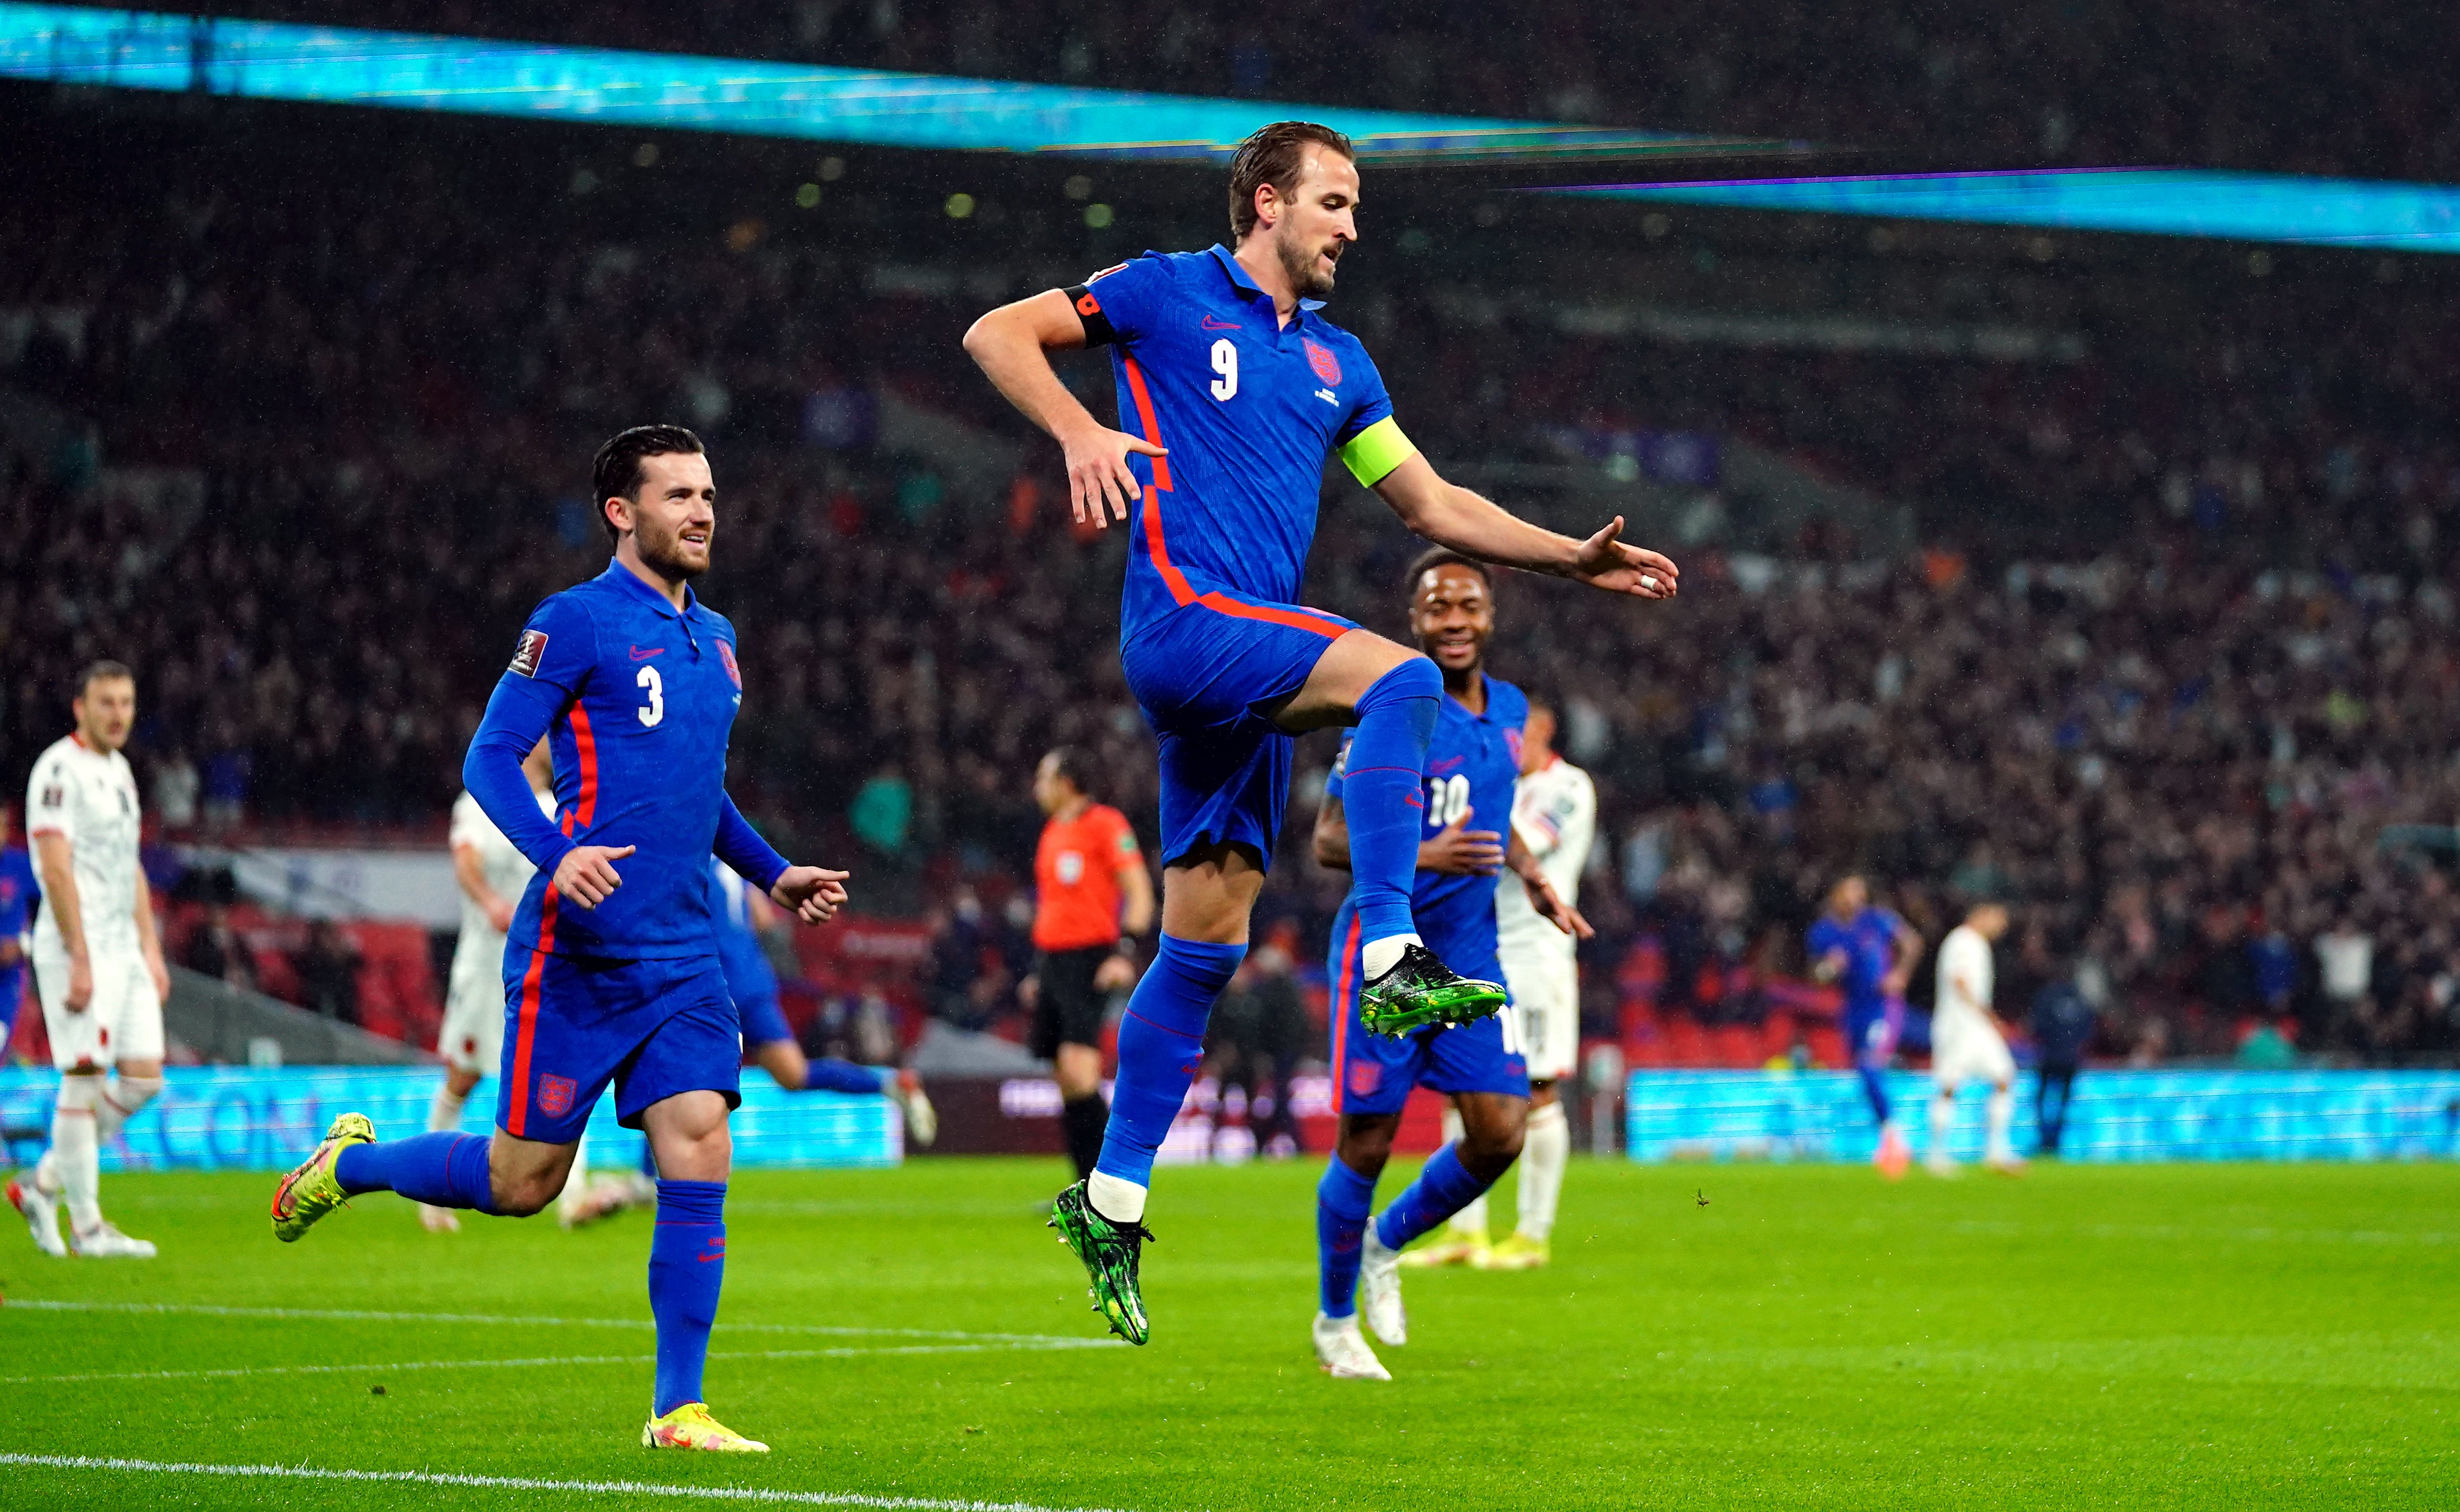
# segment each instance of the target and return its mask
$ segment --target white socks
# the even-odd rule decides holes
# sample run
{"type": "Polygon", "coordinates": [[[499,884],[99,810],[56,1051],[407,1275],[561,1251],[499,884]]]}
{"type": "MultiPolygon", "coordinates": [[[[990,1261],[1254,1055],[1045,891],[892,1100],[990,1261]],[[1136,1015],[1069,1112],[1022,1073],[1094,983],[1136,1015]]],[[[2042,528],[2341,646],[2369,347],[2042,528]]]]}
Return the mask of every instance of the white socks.
{"type": "Polygon", "coordinates": [[[2007,1161],[2014,1158],[2009,1137],[2013,1109],[2013,1088],[1992,1090],[1987,1102],[1987,1133],[1986,1159],[1992,1161],[2007,1161]]]}
{"type": "Polygon", "coordinates": [[[1391,969],[1409,946],[1423,944],[1419,934],[1402,933],[1368,942],[1362,948],[1361,962],[1363,980],[1373,981],[1391,969]]]}
{"type": "Polygon", "coordinates": [[[1517,1231],[1536,1241],[1547,1241],[1555,1223],[1570,1148],[1568,1122],[1564,1108],[1559,1100],[1533,1109],[1528,1119],[1519,1167],[1517,1231]]]}
{"type": "Polygon", "coordinates": [[[1934,1094],[1929,1106],[1929,1143],[1927,1158],[1932,1164],[1943,1163],[1951,1160],[1948,1148],[1955,1114],[1953,1096],[1943,1090],[1934,1094]]]}
{"type": "Polygon", "coordinates": [[[1140,1223],[1145,1208],[1148,1192],[1147,1186],[1097,1170],[1087,1178],[1087,1198],[1092,1208],[1104,1218],[1120,1225],[1140,1223]]]}
{"type": "MultiPolygon", "coordinates": [[[[1483,1192],[1448,1220],[1451,1231],[1483,1245],[1489,1233],[1486,1198],[1483,1192]]],[[[1443,1141],[1456,1146],[1464,1139],[1465,1128],[1457,1110],[1448,1102],[1442,1116],[1443,1141]]]]}
{"type": "Polygon", "coordinates": [[[446,1132],[458,1128],[467,1097],[455,1097],[446,1086],[439,1086],[431,1104],[427,1126],[428,1132],[446,1132]]]}
{"type": "Polygon", "coordinates": [[[102,1222],[97,1200],[99,1144],[96,1111],[103,1090],[98,1075],[64,1075],[55,1104],[52,1147],[37,1171],[37,1180],[65,1197],[73,1232],[89,1233],[102,1222]]]}
{"type": "Polygon", "coordinates": [[[164,1082],[159,1076],[140,1078],[116,1075],[99,1088],[95,1108],[97,1146],[118,1137],[127,1121],[159,1094],[164,1082]]]}

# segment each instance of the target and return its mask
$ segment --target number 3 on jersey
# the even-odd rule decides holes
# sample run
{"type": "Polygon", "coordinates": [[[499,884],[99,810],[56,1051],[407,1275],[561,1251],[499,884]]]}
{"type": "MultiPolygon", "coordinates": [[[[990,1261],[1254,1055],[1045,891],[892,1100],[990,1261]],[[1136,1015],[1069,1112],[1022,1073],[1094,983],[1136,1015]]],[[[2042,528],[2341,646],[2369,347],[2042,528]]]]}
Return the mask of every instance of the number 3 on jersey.
{"type": "Polygon", "coordinates": [[[1429,828],[1439,829],[1460,821],[1469,811],[1470,783],[1466,775],[1454,775],[1448,777],[1431,777],[1427,779],[1428,800],[1426,807],[1429,828]]]}
{"type": "Polygon", "coordinates": [[[1210,393],[1217,401],[1227,401],[1237,394],[1239,382],[1238,349],[1229,338],[1216,340],[1211,349],[1211,365],[1217,376],[1210,385],[1210,393]]]}
{"type": "Polygon", "coordinates": [[[645,666],[640,669],[635,683],[646,692],[647,703],[636,712],[641,723],[646,727],[655,727],[662,721],[664,713],[663,685],[659,671],[654,666],[645,666]]]}

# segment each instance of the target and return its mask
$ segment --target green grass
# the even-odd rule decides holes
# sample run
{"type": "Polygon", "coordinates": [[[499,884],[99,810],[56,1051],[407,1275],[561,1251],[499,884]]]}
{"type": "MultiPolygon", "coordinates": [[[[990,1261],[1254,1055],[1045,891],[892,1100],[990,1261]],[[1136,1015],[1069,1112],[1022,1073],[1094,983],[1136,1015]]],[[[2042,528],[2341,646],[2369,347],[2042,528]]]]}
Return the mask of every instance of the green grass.
{"type": "MultiPolygon", "coordinates": [[[[459,1237],[426,1236],[397,1199],[366,1199],[290,1247],[268,1238],[263,1176],[106,1177],[104,1200],[124,1227],[162,1245],[155,1264],[52,1262],[0,1233],[0,1452],[786,1489],[1103,1508],[1834,1506],[2451,1506],[2460,1480],[2460,1170],[2449,1166],[2039,1167],[2028,1180],[1881,1182],[1865,1168],[1575,1164],[1552,1269],[1530,1274],[1411,1273],[1412,1344],[1384,1353],[1395,1384],[1331,1383],[1312,1364],[1314,1163],[1162,1171],[1146,1269],[1155,1337],[1148,1349],[1034,1347],[711,1362],[709,1389],[720,1418],[775,1446],[764,1460],[652,1455],[636,1448],[649,1369],[630,1361],[405,1370],[400,1363],[646,1355],[646,1329],[32,1310],[26,1300],[643,1320],[647,1222],[634,1214],[573,1236],[545,1222],[474,1221],[459,1237]],[[329,1373],[70,1380],[60,1376],[340,1365],[329,1373]]],[[[913,1349],[918,1339],[757,1331],[743,1325],[816,1325],[1093,1338],[1081,1275],[1031,1209],[1061,1183],[1056,1161],[945,1160],[881,1173],[751,1173],[735,1182],[720,1352],[913,1349]]],[[[0,1506],[582,1507],[618,1505],[626,1498],[424,1485],[256,1480],[0,1464],[0,1506]]]]}

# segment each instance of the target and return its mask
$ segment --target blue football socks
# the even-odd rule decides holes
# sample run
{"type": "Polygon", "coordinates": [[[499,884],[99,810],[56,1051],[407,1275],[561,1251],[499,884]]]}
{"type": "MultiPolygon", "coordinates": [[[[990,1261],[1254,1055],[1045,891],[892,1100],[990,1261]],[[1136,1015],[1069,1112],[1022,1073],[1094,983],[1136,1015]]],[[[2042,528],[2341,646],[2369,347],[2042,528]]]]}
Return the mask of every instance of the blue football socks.
{"type": "Polygon", "coordinates": [[[662,1179],[657,1182],[658,1200],[648,1267],[648,1291],[657,1332],[653,1416],[661,1416],[685,1403],[704,1400],[703,1376],[710,1334],[716,1315],[724,1272],[726,1235],[723,1218],[727,1182],[662,1179]]]}
{"type": "Polygon", "coordinates": [[[449,1131],[421,1134],[402,1139],[347,1146],[336,1155],[334,1177],[345,1191],[351,1194],[387,1190],[433,1206],[494,1213],[489,1167],[490,1137],[449,1131]]]}
{"type": "Polygon", "coordinates": [[[1356,702],[1357,723],[1347,759],[1342,797],[1350,840],[1352,892],[1362,940],[1370,943],[1414,932],[1410,901],[1425,808],[1420,789],[1427,751],[1438,718],[1443,690],[1441,673],[1430,659],[1414,656],[1382,675],[1356,702]]]}
{"type": "MultiPolygon", "coordinates": [[[[1183,940],[1163,933],[1156,957],[1133,991],[1117,1033],[1117,1069],[1112,1105],[1096,1172],[1141,1188],[1149,1184],[1155,1156],[1177,1117],[1202,1059],[1202,1038],[1211,1006],[1243,959],[1247,947],[1183,940]]],[[[1116,1221],[1132,1221],[1141,1214],[1104,1212],[1116,1221]]]]}
{"type": "Polygon", "coordinates": [[[1856,1068],[1867,1098],[1877,1120],[1883,1124],[1890,1120],[1892,1110],[1890,1100],[1885,1090],[1882,1074],[1883,1068],[1867,1055],[1856,1056],[1856,1068]]]}
{"type": "Polygon", "coordinates": [[[1459,1161],[1456,1144],[1448,1143],[1430,1158],[1417,1180],[1398,1197],[1376,1221],[1380,1243],[1396,1251],[1421,1235],[1433,1229],[1485,1192],[1493,1182],[1476,1178],[1459,1161]]]}
{"type": "Polygon", "coordinates": [[[881,1068],[867,1067],[837,1057],[820,1057],[809,1061],[804,1090],[823,1090],[860,1095],[879,1095],[886,1090],[891,1073],[881,1068]]]}
{"type": "Polygon", "coordinates": [[[1318,1224],[1320,1268],[1320,1309],[1328,1318],[1343,1318],[1354,1315],[1356,1291],[1362,1258],[1363,1235],[1370,1214],[1375,1179],[1353,1171],[1336,1154],[1329,1161],[1318,1187],[1318,1224]]]}

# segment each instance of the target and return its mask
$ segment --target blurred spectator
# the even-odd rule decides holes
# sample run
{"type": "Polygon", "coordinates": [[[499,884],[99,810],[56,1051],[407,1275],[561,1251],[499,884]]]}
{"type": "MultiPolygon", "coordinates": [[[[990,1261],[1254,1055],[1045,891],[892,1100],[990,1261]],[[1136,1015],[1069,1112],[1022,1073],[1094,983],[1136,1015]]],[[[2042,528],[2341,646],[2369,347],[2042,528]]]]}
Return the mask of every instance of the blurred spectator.
{"type": "Polygon", "coordinates": [[[325,1016],[354,1026],[360,1022],[358,981],[360,954],[346,935],[329,919],[310,920],[303,948],[291,956],[302,1000],[301,1006],[325,1016]]]}
{"type": "Polygon", "coordinates": [[[1246,1122],[1259,1151],[1280,1157],[1305,1153],[1304,1139],[1287,1095],[1289,1079],[1301,1060],[1323,1050],[1300,995],[1289,956],[1280,944],[1267,942],[1250,950],[1214,1008],[1205,1033],[1206,1069],[1216,1077],[1225,1101],[1236,1087],[1244,1100],[1246,1122]]]}
{"type": "Polygon", "coordinates": [[[2371,935],[2360,928],[2353,915],[2344,909],[2335,917],[2331,929],[2316,938],[2313,945],[2321,974],[2320,986],[2329,1009],[2330,1022],[2337,1032],[2372,1016],[2368,999],[2375,978],[2375,943],[2371,935]]]}
{"type": "Polygon", "coordinates": [[[848,809],[849,822],[857,838],[884,859],[897,860],[904,857],[913,817],[912,790],[894,762],[874,773],[858,790],[848,809]]]}
{"type": "Polygon", "coordinates": [[[2253,1070],[2293,1070],[2297,1063],[2296,1052],[2280,1018],[2268,1018],[2259,1024],[2240,1041],[2233,1058],[2237,1067],[2253,1070]]]}
{"type": "Polygon", "coordinates": [[[150,799],[151,811],[168,836],[186,836],[198,823],[201,781],[198,772],[182,751],[176,748],[156,761],[150,799]]]}
{"type": "Polygon", "coordinates": [[[951,906],[935,912],[930,986],[932,1013],[956,1028],[975,1032],[987,1031],[1017,1008],[1017,985],[1029,961],[1030,946],[1021,932],[985,910],[973,890],[960,889],[951,906]]]}
{"type": "Polygon", "coordinates": [[[220,901],[208,902],[203,917],[183,948],[181,964],[201,974],[244,990],[258,990],[259,984],[254,960],[245,939],[230,925],[227,905],[220,901]]]}

